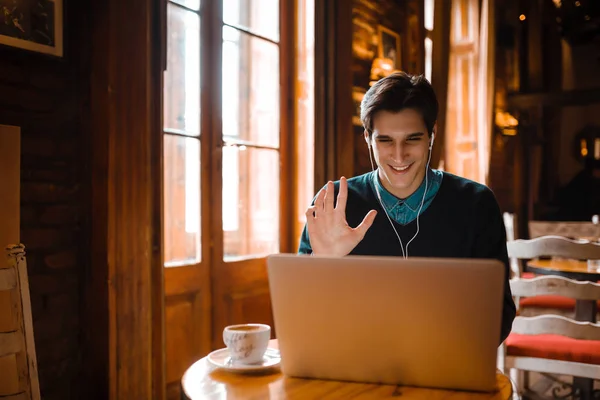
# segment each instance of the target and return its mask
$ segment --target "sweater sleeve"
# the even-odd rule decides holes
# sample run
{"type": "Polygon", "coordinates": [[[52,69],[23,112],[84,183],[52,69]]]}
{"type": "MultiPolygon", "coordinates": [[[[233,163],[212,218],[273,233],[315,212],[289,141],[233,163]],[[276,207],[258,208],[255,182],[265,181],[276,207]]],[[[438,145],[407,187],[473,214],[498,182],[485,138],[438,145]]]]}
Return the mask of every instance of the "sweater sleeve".
{"type": "Polygon", "coordinates": [[[298,250],[298,254],[312,254],[312,249],[311,247],[306,224],[305,225],[300,240],[299,248],[298,250]]]}
{"type": "Polygon", "coordinates": [[[475,213],[475,235],[473,254],[475,258],[499,259],[505,266],[503,307],[500,344],[504,341],[509,334],[512,328],[512,324],[516,314],[516,309],[510,288],[509,282],[510,270],[506,244],[506,232],[500,209],[495,197],[491,190],[486,188],[482,194],[481,198],[475,213]]]}

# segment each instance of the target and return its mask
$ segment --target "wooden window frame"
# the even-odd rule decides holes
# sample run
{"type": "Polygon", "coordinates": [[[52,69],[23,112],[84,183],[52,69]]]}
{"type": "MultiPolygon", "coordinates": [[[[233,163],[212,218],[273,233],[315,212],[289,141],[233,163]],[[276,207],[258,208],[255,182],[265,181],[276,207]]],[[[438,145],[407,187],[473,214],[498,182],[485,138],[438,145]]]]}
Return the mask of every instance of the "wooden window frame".
{"type": "MultiPolygon", "coordinates": [[[[222,22],[222,1],[214,1],[203,0],[199,11],[191,9],[172,0],[164,0],[173,5],[189,11],[198,13],[201,17],[200,29],[201,105],[200,143],[201,163],[201,244],[202,259],[206,258],[209,263],[223,257],[224,245],[222,239],[230,240],[238,243],[242,247],[246,246],[247,235],[240,231],[231,235],[225,235],[220,224],[223,206],[221,166],[223,161],[223,147],[227,145],[237,146],[242,145],[253,148],[270,147],[252,144],[246,141],[222,136],[221,106],[222,96],[221,90],[222,86],[222,26],[229,26],[245,34],[262,39],[263,36],[243,27],[222,22]],[[217,247],[222,247],[218,255],[213,252],[217,247]],[[205,198],[211,193],[211,202],[205,198]]],[[[294,164],[296,160],[294,91],[296,67],[294,53],[287,50],[293,48],[295,33],[292,29],[296,24],[287,24],[283,22],[295,17],[295,1],[287,0],[280,0],[280,33],[278,42],[270,41],[277,44],[279,49],[280,93],[280,133],[278,150],[281,166],[280,183],[280,206],[279,252],[289,252],[294,250],[295,239],[294,218],[297,202],[295,179],[288,179],[289,176],[295,176],[294,164]]],[[[163,135],[174,135],[195,138],[181,134],[172,129],[163,129],[163,135]]],[[[248,192],[248,185],[241,185],[240,193],[248,192]]],[[[241,112],[240,119],[246,118],[250,111],[241,112]]],[[[191,267],[198,264],[184,264],[191,267]]],[[[241,224],[249,228],[250,224],[241,224]]]]}

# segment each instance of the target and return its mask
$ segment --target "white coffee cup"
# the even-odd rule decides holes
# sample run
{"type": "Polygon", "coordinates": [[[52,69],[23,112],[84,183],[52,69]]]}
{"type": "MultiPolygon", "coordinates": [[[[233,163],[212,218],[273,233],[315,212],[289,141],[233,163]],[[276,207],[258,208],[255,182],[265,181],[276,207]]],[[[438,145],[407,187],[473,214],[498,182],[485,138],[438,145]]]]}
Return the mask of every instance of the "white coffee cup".
{"type": "Polygon", "coordinates": [[[226,327],[223,332],[223,340],[229,351],[232,362],[247,364],[255,364],[261,362],[267,349],[271,334],[271,329],[269,325],[261,324],[240,324],[226,327]]]}

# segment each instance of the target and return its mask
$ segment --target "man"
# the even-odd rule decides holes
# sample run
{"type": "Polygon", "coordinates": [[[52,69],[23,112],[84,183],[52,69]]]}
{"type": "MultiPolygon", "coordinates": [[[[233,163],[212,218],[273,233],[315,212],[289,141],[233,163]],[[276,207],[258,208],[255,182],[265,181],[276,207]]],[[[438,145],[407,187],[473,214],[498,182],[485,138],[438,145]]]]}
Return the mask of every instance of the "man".
{"type": "Polygon", "coordinates": [[[361,105],[361,119],[365,128],[364,137],[377,166],[375,171],[346,180],[343,176],[339,182],[330,182],[320,191],[307,211],[307,224],[302,235],[299,253],[336,256],[361,255],[499,259],[506,266],[501,341],[508,337],[516,311],[508,282],[509,270],[504,223],[498,204],[491,190],[483,185],[454,175],[429,168],[430,155],[435,136],[438,104],[434,91],[426,79],[399,72],[377,81],[365,95],[361,105]]]}

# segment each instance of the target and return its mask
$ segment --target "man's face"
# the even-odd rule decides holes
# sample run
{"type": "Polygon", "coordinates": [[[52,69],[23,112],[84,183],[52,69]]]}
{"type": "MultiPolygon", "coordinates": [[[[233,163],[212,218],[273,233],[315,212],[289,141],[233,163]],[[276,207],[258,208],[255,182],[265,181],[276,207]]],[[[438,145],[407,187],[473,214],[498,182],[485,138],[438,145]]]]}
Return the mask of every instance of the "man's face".
{"type": "MultiPolygon", "coordinates": [[[[381,111],[375,114],[373,121],[373,132],[371,140],[375,161],[379,169],[379,177],[382,184],[389,192],[402,199],[406,198],[416,191],[424,178],[429,152],[429,136],[423,118],[419,112],[412,109],[405,109],[399,112],[381,111]]],[[[369,140],[367,132],[365,132],[365,139],[369,140]]]]}

